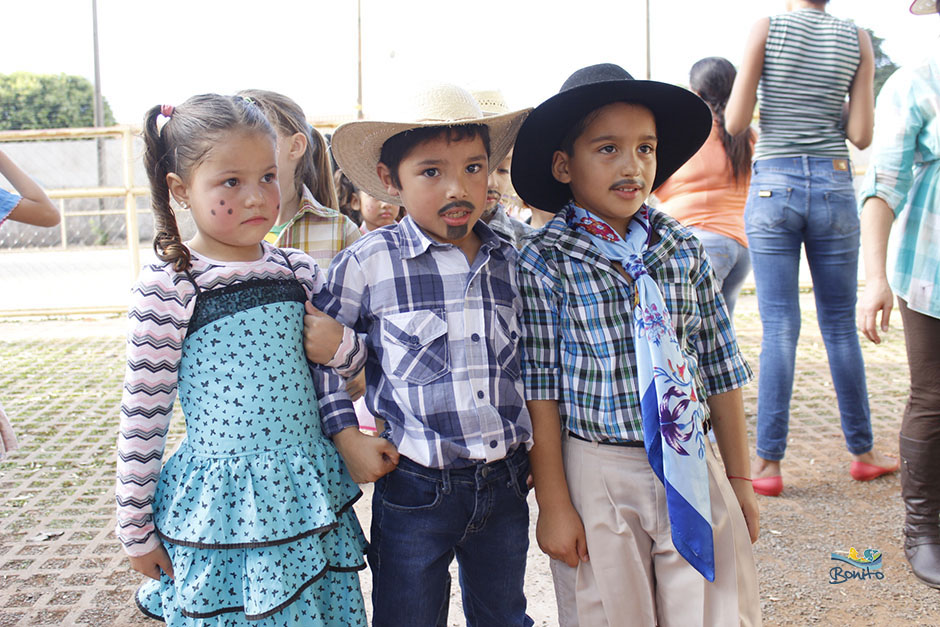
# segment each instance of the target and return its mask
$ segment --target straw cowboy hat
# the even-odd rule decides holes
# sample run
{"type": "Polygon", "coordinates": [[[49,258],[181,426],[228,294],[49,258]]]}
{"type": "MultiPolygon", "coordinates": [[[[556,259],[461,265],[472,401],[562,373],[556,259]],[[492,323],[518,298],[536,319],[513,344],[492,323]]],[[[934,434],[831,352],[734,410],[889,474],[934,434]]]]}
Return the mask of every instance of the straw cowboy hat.
{"type": "Polygon", "coordinates": [[[701,147],[708,137],[712,126],[712,114],[708,107],[697,95],[683,88],[656,81],[636,80],[621,67],[611,64],[599,64],[580,69],[567,79],[559,92],[534,109],[522,125],[516,141],[511,171],[512,183],[518,195],[528,204],[554,214],[572,198],[569,186],[556,180],[552,173],[553,155],[570,129],[590,112],[613,102],[639,103],[652,111],[657,125],[657,169],[652,188],[656,189],[701,147]]]}
{"type": "Polygon", "coordinates": [[[449,84],[433,84],[418,91],[405,105],[405,112],[398,121],[357,121],[344,124],[337,128],[332,137],[332,150],[337,163],[354,185],[377,199],[396,204],[402,200],[389,194],[376,173],[382,147],[388,139],[403,132],[424,127],[440,127],[479,124],[489,127],[490,142],[489,171],[494,170],[511,149],[519,129],[530,109],[487,116],[483,113],[471,94],[465,89],[449,84]]]}
{"type": "Polygon", "coordinates": [[[937,13],[938,9],[936,0],[915,0],[910,7],[910,13],[917,15],[923,15],[937,13]]]}
{"type": "Polygon", "coordinates": [[[477,90],[470,93],[476,101],[485,117],[509,113],[510,111],[500,90],[477,90]]]}

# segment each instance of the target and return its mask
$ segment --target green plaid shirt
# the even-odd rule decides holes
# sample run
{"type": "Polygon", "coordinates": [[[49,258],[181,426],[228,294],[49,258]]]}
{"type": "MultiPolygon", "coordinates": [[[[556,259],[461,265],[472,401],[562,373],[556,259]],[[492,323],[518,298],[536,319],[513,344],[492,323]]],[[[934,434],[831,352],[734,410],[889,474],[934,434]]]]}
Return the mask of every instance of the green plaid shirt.
{"type": "MultiPolygon", "coordinates": [[[[644,440],[632,329],[633,285],[594,248],[586,236],[568,228],[564,214],[558,215],[529,240],[520,253],[517,275],[523,301],[523,368],[527,400],[557,400],[565,428],[591,441],[644,440]]],[[[699,399],[741,387],[752,378],[752,372],[739,351],[732,326],[702,246],[690,231],[662,212],[650,210],[650,223],[658,239],[643,255],[649,272],[659,286],[690,368],[694,371],[699,399]]]]}

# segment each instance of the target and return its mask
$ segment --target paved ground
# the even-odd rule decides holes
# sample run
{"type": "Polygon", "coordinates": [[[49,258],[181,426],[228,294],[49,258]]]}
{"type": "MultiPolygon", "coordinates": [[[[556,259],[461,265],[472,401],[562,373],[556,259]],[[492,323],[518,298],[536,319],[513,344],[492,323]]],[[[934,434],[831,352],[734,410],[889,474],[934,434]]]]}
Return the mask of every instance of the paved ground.
{"type": "MultiPolygon", "coordinates": [[[[113,537],[113,466],[123,361],[122,320],[102,319],[0,322],[0,398],[20,437],[22,449],[0,462],[0,627],[43,625],[93,625],[97,627],[154,624],[138,614],[130,599],[141,577],[130,571],[113,537]]],[[[897,476],[863,484],[851,481],[824,352],[815,321],[810,293],[801,298],[805,311],[791,427],[791,442],[784,468],[787,489],[779,499],[762,498],[762,532],[756,547],[765,624],[932,625],[940,623],[940,593],[915,582],[902,556],[900,530],[902,517],[897,476]],[[876,548],[884,552],[884,578],[829,584],[830,552],[876,548]]],[[[896,328],[882,347],[864,346],[877,444],[896,454],[896,436],[908,384],[902,335],[896,328]]],[[[545,558],[532,547],[527,578],[530,612],[537,625],[556,624],[553,596],[545,558]]],[[[744,352],[756,370],[761,331],[754,296],[741,296],[736,322],[744,352]]],[[[746,389],[746,402],[753,437],[756,384],[746,389]]],[[[463,625],[456,596],[451,605],[452,625],[463,625]]],[[[358,510],[365,523],[368,518],[367,498],[358,510]]],[[[363,588],[369,589],[368,571],[362,572],[363,588]]],[[[181,437],[181,421],[177,421],[173,439],[181,437]]]]}

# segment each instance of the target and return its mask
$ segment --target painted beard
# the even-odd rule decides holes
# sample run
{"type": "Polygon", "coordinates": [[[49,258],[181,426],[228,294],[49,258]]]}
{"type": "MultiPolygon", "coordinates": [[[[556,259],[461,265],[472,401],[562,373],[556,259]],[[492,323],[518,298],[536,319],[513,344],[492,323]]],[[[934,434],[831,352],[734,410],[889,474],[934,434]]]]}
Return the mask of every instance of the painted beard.
{"type": "MultiPolygon", "coordinates": [[[[447,225],[447,233],[446,238],[451,241],[455,241],[463,238],[468,232],[468,224],[462,224],[460,225],[447,225]]],[[[442,216],[455,208],[460,207],[467,209],[471,212],[475,211],[475,207],[470,201],[459,200],[449,203],[439,210],[439,215],[442,216]]]]}

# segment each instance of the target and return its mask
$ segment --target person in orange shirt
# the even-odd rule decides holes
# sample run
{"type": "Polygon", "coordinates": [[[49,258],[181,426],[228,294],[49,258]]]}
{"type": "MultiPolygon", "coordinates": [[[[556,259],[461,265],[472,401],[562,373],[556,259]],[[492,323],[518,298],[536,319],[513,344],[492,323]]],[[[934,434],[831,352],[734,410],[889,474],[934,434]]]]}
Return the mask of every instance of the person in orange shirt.
{"type": "Polygon", "coordinates": [[[751,268],[743,217],[750,179],[750,165],[756,134],[753,129],[733,137],[724,130],[724,112],[736,74],[734,66],[726,59],[719,57],[707,57],[693,64],[690,73],[690,88],[709,105],[713,115],[713,124],[710,136],[699,151],[653,193],[660,202],[658,207],[691,229],[705,247],[720,289],[731,316],[741,287],[751,268]]]}

